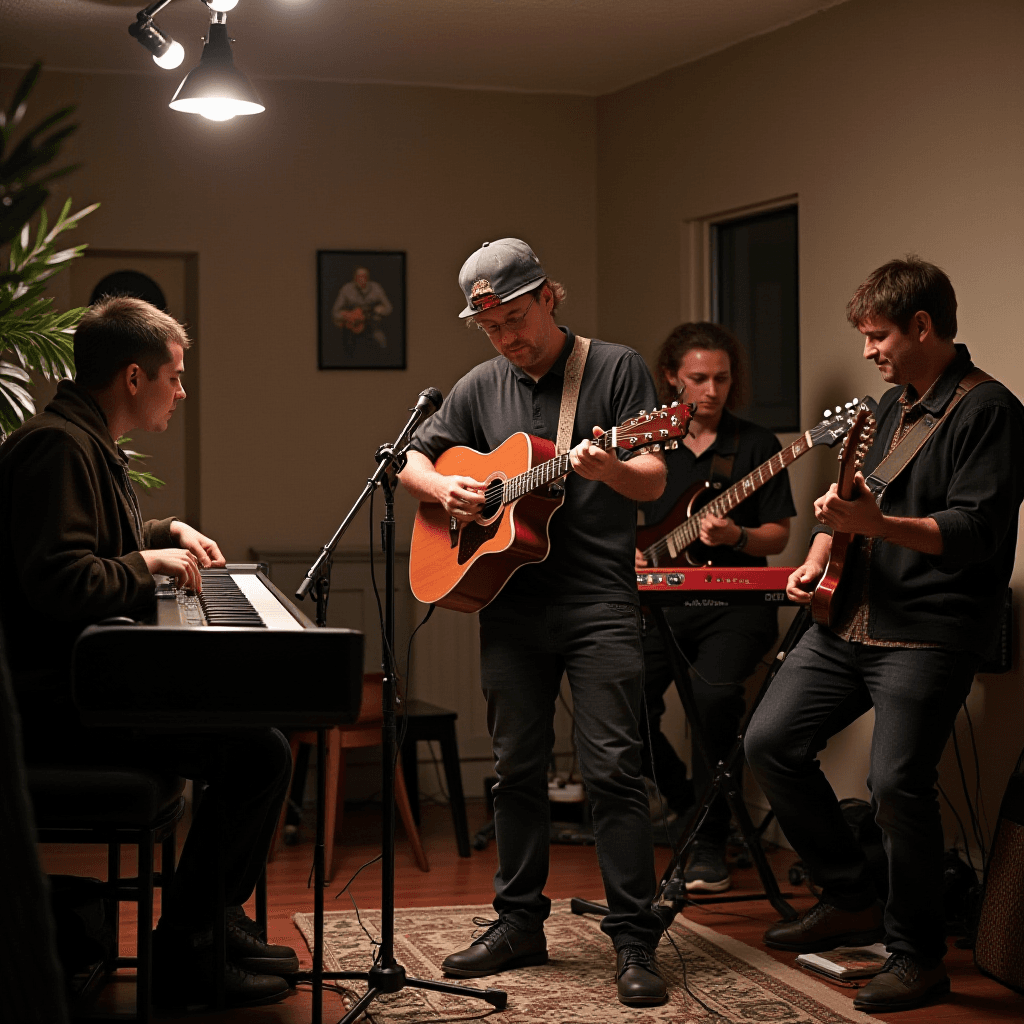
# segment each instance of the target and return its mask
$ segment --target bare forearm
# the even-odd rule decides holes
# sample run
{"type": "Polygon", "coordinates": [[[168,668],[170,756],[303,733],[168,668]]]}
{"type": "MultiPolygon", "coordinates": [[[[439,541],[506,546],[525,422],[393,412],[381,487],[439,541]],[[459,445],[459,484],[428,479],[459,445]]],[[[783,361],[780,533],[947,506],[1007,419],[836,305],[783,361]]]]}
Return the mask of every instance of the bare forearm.
{"type": "Polygon", "coordinates": [[[667,470],[664,461],[660,455],[650,453],[638,456],[628,461],[617,461],[615,471],[605,482],[617,492],[630,499],[643,502],[652,501],[660,497],[664,490],[667,478],[667,470]]]}
{"type": "Polygon", "coordinates": [[[409,451],[407,459],[407,464],[399,476],[400,481],[412,496],[422,501],[438,501],[437,489],[441,476],[436,470],[428,458],[418,451],[409,451]]]}

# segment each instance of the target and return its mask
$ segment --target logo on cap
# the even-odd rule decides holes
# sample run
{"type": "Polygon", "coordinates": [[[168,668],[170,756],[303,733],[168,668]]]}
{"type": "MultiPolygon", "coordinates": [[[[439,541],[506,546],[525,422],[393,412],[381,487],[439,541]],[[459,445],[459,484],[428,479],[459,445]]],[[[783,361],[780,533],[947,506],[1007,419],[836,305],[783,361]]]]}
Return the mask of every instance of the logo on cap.
{"type": "Polygon", "coordinates": [[[479,279],[472,286],[469,301],[475,310],[480,311],[488,309],[501,303],[500,298],[496,295],[490,282],[486,279],[479,279]]]}

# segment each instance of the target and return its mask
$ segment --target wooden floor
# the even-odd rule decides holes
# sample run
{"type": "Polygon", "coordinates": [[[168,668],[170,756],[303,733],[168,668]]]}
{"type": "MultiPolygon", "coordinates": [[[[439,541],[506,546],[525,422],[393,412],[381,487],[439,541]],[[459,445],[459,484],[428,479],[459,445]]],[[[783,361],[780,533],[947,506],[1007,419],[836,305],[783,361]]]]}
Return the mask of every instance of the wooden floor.
{"type": "MultiPolygon", "coordinates": [[[[395,888],[397,907],[490,903],[496,860],[494,844],[466,859],[458,857],[448,808],[424,804],[421,834],[432,868],[428,874],[417,869],[399,826],[395,888]]],[[[1024,1021],[1024,998],[982,976],[973,966],[970,952],[951,948],[946,961],[954,992],[948,1001],[928,1008],[877,1017],[900,1024],[984,1024],[992,1021],[1024,1021]]],[[[271,940],[296,947],[303,968],[310,968],[310,957],[290,918],[294,912],[313,912],[312,894],[306,883],[310,868],[312,847],[308,840],[283,850],[269,868],[269,930],[271,940]]],[[[325,909],[352,909],[347,895],[334,899],[354,871],[379,852],[379,809],[371,805],[347,807],[345,817],[346,833],[339,853],[337,873],[326,891],[325,909]]],[[[551,898],[582,897],[601,900],[603,892],[593,847],[552,845],[550,878],[546,891],[551,898]]],[[[762,949],[760,934],[778,917],[765,901],[734,904],[726,910],[686,909],[686,917],[762,949]]],[[[198,1019],[210,1024],[306,1024],[311,1020],[311,995],[307,985],[282,1002],[268,1007],[203,1014],[198,1019]]],[[[87,874],[104,878],[104,853],[97,847],[42,847],[44,869],[52,873],[87,874]]],[[[380,907],[380,868],[376,864],[364,870],[349,889],[360,909],[380,907]]],[[[134,983],[130,976],[107,986],[102,998],[106,1005],[131,1008],[134,998],[134,983]]],[[[323,1021],[337,1021],[346,1012],[339,996],[324,992],[323,1021]]],[[[736,891],[757,891],[760,887],[754,870],[735,871],[736,891]]],[[[770,859],[781,883],[795,855],[787,851],[773,851],[770,859]]],[[[468,802],[471,833],[485,822],[483,801],[468,802]]],[[[133,907],[123,913],[123,950],[130,946],[134,931],[133,907]]],[[[670,858],[667,847],[655,850],[659,873],[670,858]]],[[[813,903],[809,893],[791,901],[801,911],[813,903]]],[[[767,950],[779,961],[792,965],[794,955],[767,950]]],[[[163,1017],[164,1024],[173,1024],[179,1017],[163,1017]]],[[[853,989],[838,988],[840,992],[853,997],[853,989]]],[[[467,942],[473,927],[467,919],[467,942]]]]}

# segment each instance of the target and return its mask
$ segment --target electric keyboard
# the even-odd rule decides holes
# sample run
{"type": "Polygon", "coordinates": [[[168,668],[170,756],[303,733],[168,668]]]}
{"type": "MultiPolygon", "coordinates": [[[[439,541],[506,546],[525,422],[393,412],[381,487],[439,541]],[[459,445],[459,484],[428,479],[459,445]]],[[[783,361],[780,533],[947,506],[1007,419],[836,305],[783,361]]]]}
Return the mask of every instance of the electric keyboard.
{"type": "Polygon", "coordinates": [[[267,577],[262,565],[230,564],[224,568],[202,570],[203,593],[198,595],[176,589],[168,580],[158,577],[156,606],[144,622],[119,617],[87,628],[77,640],[73,656],[73,693],[85,724],[188,730],[274,725],[290,728],[310,728],[352,723],[360,713],[364,634],[354,630],[316,627],[267,577]]]}
{"type": "Polygon", "coordinates": [[[636,573],[641,604],[697,608],[708,608],[759,605],[795,605],[786,595],[786,584],[793,567],[728,567],[668,568],[636,573]]]}

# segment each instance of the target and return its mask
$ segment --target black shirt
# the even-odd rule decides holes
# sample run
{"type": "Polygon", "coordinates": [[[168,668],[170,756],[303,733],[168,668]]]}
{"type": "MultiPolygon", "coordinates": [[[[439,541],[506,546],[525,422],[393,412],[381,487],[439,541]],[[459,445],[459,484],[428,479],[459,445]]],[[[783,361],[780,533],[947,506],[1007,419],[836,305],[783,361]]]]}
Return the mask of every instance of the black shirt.
{"type": "MultiPolygon", "coordinates": [[[[633,565],[637,503],[599,481],[590,481],[571,473],[565,480],[565,501],[552,518],[549,529],[550,552],[545,562],[528,564],[515,572],[494,602],[542,600],[549,603],[579,603],[605,601],[639,603],[633,565]]],[[[538,382],[500,355],[475,367],[455,384],[439,411],[418,428],[412,446],[433,462],[451,446],[466,446],[485,453],[493,451],[513,434],[521,431],[554,441],[557,433],[565,364],[576,337],[563,326],[567,339],[561,355],[549,371],[538,382]]],[[[658,404],[654,384],[641,355],[629,348],[596,340],[591,343],[582,380],[572,435],[572,446],[591,436],[594,425],[606,430],[658,404]]]]}
{"type": "MultiPolygon", "coordinates": [[[[883,515],[935,519],[943,538],[943,553],[933,557],[877,538],[871,547],[868,582],[868,635],[877,640],[913,641],[989,654],[995,641],[1015,555],[1019,509],[1024,496],[1024,406],[999,382],[985,382],[966,394],[913,460],[885,489],[879,502],[883,515]]],[[[912,407],[915,414],[941,415],[955,392],[956,384],[974,366],[966,346],[957,344],[955,358],[924,397],[912,407]]],[[[865,461],[864,473],[867,477],[887,453],[905,405],[898,401],[906,389],[898,387],[887,390],[879,403],[876,439],[865,461]]]]}
{"type": "MultiPolygon", "coordinates": [[[[668,479],[665,491],[656,501],[641,504],[647,527],[654,526],[667,517],[690,488],[711,478],[714,455],[734,457],[731,477],[726,487],[738,481],[782,449],[774,433],[761,426],[739,418],[724,409],[714,442],[698,456],[681,442],[678,449],[666,452],[668,479]]],[[[739,525],[750,528],[792,517],[796,514],[791,494],[787,471],[783,470],[738,505],[728,516],[739,525]]],[[[691,557],[717,565],[766,566],[768,560],[763,556],[754,556],[720,545],[709,547],[698,541],[689,550],[691,557]]],[[[695,511],[720,490],[710,490],[708,497],[700,496],[695,511]]]]}

